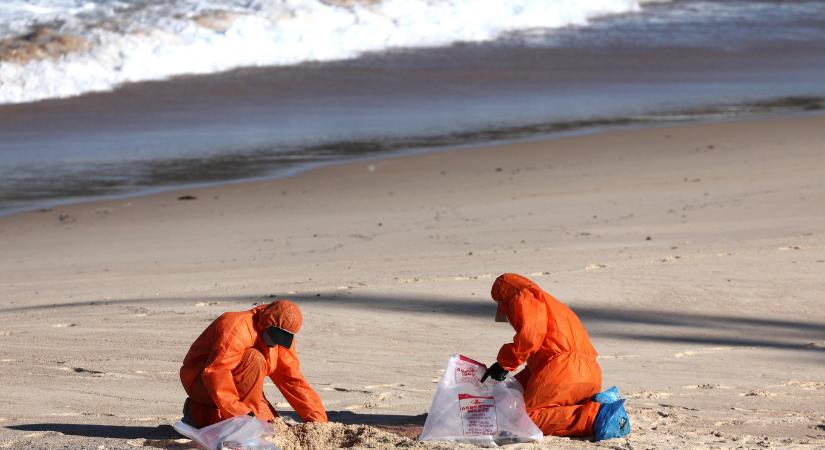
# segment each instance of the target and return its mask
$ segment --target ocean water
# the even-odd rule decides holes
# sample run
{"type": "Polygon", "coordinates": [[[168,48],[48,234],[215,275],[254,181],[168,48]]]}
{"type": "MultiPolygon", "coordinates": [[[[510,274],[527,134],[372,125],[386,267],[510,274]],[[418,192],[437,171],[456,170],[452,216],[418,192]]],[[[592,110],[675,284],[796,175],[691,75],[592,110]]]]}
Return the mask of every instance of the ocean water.
{"type": "Polygon", "coordinates": [[[212,73],[239,67],[287,65],[310,61],[323,61],[351,58],[367,52],[398,48],[443,46],[456,42],[489,41],[511,31],[588,24],[591,19],[610,14],[640,11],[640,0],[407,0],[360,1],[328,0],[95,0],[8,0],[0,3],[0,39],[8,40],[5,55],[0,55],[0,103],[23,102],[109,89],[123,83],[167,78],[174,75],[212,73]]]}
{"type": "Polygon", "coordinates": [[[460,1],[456,0],[314,1],[209,0],[161,1],[12,0],[0,3],[0,214],[101,197],[131,195],[184,186],[284,175],[337,161],[578,130],[682,120],[727,118],[737,114],[777,114],[821,109],[825,90],[825,2],[808,0],[790,2],[747,0],[637,2],[629,0],[460,1]]]}

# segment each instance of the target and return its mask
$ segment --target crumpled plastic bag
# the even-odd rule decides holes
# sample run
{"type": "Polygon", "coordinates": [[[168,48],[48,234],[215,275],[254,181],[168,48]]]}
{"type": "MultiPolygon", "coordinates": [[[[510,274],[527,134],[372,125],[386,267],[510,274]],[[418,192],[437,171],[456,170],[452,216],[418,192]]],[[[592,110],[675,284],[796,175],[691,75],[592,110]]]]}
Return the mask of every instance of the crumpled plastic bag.
{"type": "Polygon", "coordinates": [[[279,450],[276,446],[262,437],[274,434],[275,430],[273,425],[250,416],[243,415],[232,418],[198,429],[179,421],[173,425],[174,429],[183,435],[191,439],[198,445],[208,450],[279,450]]]}
{"type": "Polygon", "coordinates": [[[464,442],[482,446],[493,447],[499,445],[523,442],[539,442],[543,440],[543,433],[527,415],[523,395],[523,388],[517,380],[509,375],[502,383],[488,378],[483,384],[479,381],[487,369],[486,365],[456,353],[449,358],[444,374],[438,384],[432,404],[419,440],[438,440],[464,442]]]}

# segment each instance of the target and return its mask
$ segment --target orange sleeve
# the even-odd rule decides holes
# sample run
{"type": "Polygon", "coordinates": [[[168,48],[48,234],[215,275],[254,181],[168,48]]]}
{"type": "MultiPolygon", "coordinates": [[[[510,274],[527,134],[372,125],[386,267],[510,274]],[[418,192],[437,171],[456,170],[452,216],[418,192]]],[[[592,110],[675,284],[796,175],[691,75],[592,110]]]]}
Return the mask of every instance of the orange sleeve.
{"type": "Polygon", "coordinates": [[[300,369],[300,365],[295,348],[295,343],[290,349],[278,348],[278,361],[276,369],[270,376],[273,382],[288,402],[305,422],[327,422],[328,418],[320,398],[305,379],[300,369]]]}
{"type": "Polygon", "coordinates": [[[506,310],[507,317],[516,332],[513,338],[513,342],[502,346],[497,357],[497,361],[505,370],[512,371],[526,361],[528,357],[540,348],[545,338],[547,331],[547,315],[546,308],[543,302],[535,298],[529,290],[523,288],[517,296],[509,301],[506,310]]]}
{"type": "Polygon", "coordinates": [[[241,403],[233,378],[232,369],[238,365],[246,348],[240,340],[236,338],[236,332],[228,331],[221,334],[220,340],[214,346],[202,375],[203,382],[212,399],[219,409],[222,417],[233,417],[250,413],[250,408],[241,403]]]}

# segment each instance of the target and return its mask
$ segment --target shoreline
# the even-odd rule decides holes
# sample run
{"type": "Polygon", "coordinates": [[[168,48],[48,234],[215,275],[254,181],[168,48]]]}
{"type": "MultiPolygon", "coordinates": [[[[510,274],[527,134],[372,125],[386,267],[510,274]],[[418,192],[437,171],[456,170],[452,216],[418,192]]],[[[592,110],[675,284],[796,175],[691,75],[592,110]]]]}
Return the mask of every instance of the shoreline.
{"type": "MultiPolygon", "coordinates": [[[[530,34],[509,36],[493,42],[372,53],[353,59],[293,66],[248,68],[214,74],[124,85],[114,91],[35,103],[0,106],[0,202],[7,211],[44,207],[34,201],[127,194],[163,186],[266,177],[309,163],[356,158],[410,148],[515,139],[578,127],[618,125],[649,121],[651,115],[672,114],[667,120],[683,119],[682,112],[702,116],[704,105],[716,105],[717,111],[705,111],[709,116],[741,113],[735,106],[754,101],[754,112],[763,113],[759,98],[801,98],[796,107],[803,110],[825,95],[819,74],[825,69],[825,42],[816,34],[805,40],[778,41],[748,29],[737,29],[723,47],[695,34],[702,28],[711,36],[726,30],[701,20],[673,35],[661,27],[652,41],[644,28],[660,14],[666,19],[691,5],[682,3],[652,10],[653,17],[636,22],[632,17],[617,17],[592,27],[563,29],[541,38],[538,46],[530,34]]],[[[773,4],[779,15],[762,17],[765,23],[778,22],[772,33],[797,36],[813,24],[773,4]]]]}
{"type": "MultiPolygon", "coordinates": [[[[699,107],[656,112],[643,115],[634,115],[562,122],[539,123],[461,131],[440,135],[430,135],[330,143],[296,149],[298,153],[322,153],[337,150],[335,159],[308,162],[258,175],[243,177],[225,176],[217,180],[204,180],[190,183],[165,185],[160,184],[133,191],[59,200],[33,200],[34,205],[0,209],[0,219],[18,214],[52,209],[72,205],[111,200],[124,200],[180,191],[289,178],[324,167],[353,163],[382,160],[437,152],[458,151],[471,148],[504,146],[514,144],[600,134],[615,131],[676,126],[683,124],[708,124],[822,115],[825,108],[825,97],[799,96],[771,98],[728,104],[712,104],[699,107]],[[346,152],[342,148],[353,149],[346,152]]],[[[252,172],[259,170],[266,172],[266,164],[251,158],[230,157],[227,161],[238,173],[248,166],[252,172]]],[[[187,170],[186,163],[181,163],[173,171],[187,170]]],[[[207,161],[203,163],[213,166],[218,162],[207,161]]]]}

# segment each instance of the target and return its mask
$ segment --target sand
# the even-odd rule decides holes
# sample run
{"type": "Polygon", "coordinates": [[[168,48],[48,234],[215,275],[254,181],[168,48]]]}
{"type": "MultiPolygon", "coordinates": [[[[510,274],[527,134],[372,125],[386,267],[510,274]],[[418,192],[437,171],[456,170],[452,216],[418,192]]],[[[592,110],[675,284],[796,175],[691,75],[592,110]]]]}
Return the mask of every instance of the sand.
{"type": "MultiPolygon", "coordinates": [[[[626,396],[634,433],[627,439],[594,443],[580,439],[550,438],[538,448],[825,448],[825,311],[822,306],[825,251],[825,117],[809,116],[617,131],[327,167],[286,179],[184,191],[139,198],[82,204],[0,218],[0,449],[189,448],[168,426],[179,418],[184,395],[176,373],[191,341],[222,311],[245,309],[280,296],[296,300],[304,310],[305,324],[297,338],[303,369],[337,425],[296,427],[294,442],[368,448],[427,447],[414,442],[449,354],[460,352],[487,363],[513,334],[507,324],[494,324],[489,289],[496,275],[509,270],[527,275],[579,312],[599,352],[606,386],[616,384],[626,396]]],[[[267,395],[287,418],[295,418],[273,385],[266,385],[267,395]]]]}

